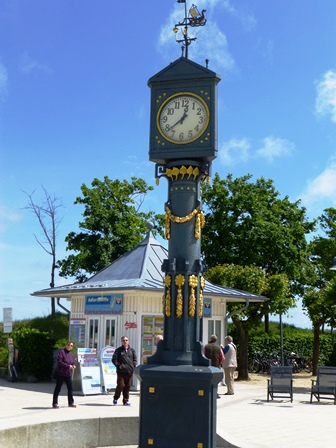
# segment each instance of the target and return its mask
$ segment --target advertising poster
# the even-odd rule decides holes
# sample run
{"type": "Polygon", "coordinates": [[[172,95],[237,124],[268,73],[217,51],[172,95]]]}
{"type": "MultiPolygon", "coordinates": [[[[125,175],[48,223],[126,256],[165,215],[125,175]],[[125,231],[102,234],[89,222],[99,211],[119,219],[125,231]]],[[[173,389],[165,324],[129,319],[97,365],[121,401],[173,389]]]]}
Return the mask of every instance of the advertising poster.
{"type": "Polygon", "coordinates": [[[101,369],[102,387],[102,391],[106,392],[111,389],[115,389],[117,385],[117,375],[116,368],[112,362],[112,357],[115,351],[115,347],[107,346],[100,351],[100,365],[101,369]]]}
{"type": "Polygon", "coordinates": [[[142,340],[142,354],[145,355],[151,355],[153,352],[153,340],[152,336],[144,336],[142,340]]]}
{"type": "Polygon", "coordinates": [[[143,333],[146,334],[152,334],[153,332],[153,325],[154,317],[152,316],[143,316],[143,333]]]}
{"type": "Polygon", "coordinates": [[[154,332],[155,335],[163,335],[164,322],[164,318],[162,317],[155,317],[155,321],[154,332]]]}
{"type": "Polygon", "coordinates": [[[85,344],[85,337],[86,319],[76,319],[72,318],[70,321],[70,329],[69,333],[70,335],[70,339],[74,341],[76,343],[77,347],[79,347],[83,348],[85,344]]]}
{"type": "Polygon", "coordinates": [[[84,395],[97,394],[101,393],[101,374],[99,363],[97,357],[96,348],[78,348],[78,361],[80,368],[82,391],[84,395]]]}

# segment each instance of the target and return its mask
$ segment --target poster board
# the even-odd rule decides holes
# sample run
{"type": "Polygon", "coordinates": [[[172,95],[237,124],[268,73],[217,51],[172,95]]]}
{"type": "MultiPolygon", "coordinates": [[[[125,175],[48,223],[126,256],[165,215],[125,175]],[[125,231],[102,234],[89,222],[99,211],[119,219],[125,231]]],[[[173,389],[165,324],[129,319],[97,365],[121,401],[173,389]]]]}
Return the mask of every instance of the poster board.
{"type": "Polygon", "coordinates": [[[142,364],[146,364],[148,355],[149,357],[156,352],[156,337],[159,335],[163,336],[164,318],[161,316],[143,316],[142,321],[142,327],[141,350],[141,360],[142,364]]]}
{"type": "Polygon", "coordinates": [[[111,346],[106,346],[100,351],[99,356],[100,365],[101,373],[101,383],[103,392],[107,392],[108,390],[115,389],[117,385],[117,375],[116,368],[112,362],[112,357],[115,351],[115,348],[111,346]]]}
{"type": "Polygon", "coordinates": [[[85,335],[86,323],[86,319],[79,319],[71,318],[70,320],[69,339],[73,340],[76,344],[77,347],[81,347],[81,348],[85,347],[85,335]]]}
{"type": "Polygon", "coordinates": [[[80,373],[81,384],[81,388],[83,395],[97,394],[101,394],[102,390],[101,383],[101,374],[99,363],[97,357],[96,348],[78,348],[78,362],[80,373]]]}

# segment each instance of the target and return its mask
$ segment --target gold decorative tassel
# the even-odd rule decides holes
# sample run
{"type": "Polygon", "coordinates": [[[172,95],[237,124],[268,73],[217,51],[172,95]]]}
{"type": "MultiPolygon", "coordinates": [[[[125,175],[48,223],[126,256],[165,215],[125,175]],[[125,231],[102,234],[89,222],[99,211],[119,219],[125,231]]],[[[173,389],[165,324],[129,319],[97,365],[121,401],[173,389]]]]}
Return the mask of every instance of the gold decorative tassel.
{"type": "Polygon", "coordinates": [[[171,277],[170,275],[166,275],[164,280],[164,284],[166,288],[166,295],[165,300],[163,313],[168,317],[172,316],[171,315],[171,297],[170,293],[171,277]]]}
{"type": "Polygon", "coordinates": [[[202,318],[203,314],[203,304],[204,302],[203,291],[205,284],[205,280],[203,276],[201,276],[200,281],[200,293],[199,310],[199,318],[202,318]]]}
{"type": "Polygon", "coordinates": [[[190,277],[189,275],[189,282],[188,282],[191,289],[189,299],[189,317],[193,317],[195,316],[196,306],[195,287],[196,288],[198,283],[197,278],[195,275],[191,275],[190,277]]]}
{"type": "Polygon", "coordinates": [[[205,223],[205,220],[203,212],[200,210],[199,210],[196,216],[195,223],[195,233],[194,235],[195,239],[199,239],[201,235],[201,228],[203,228],[205,223]]]}
{"type": "Polygon", "coordinates": [[[165,239],[170,240],[170,217],[169,213],[170,211],[168,207],[166,207],[165,220],[165,239]]]}
{"type": "Polygon", "coordinates": [[[175,283],[178,287],[176,302],[176,314],[177,318],[181,318],[183,314],[183,303],[182,286],[183,286],[185,282],[185,278],[184,275],[180,274],[178,274],[175,278],[175,283]]]}

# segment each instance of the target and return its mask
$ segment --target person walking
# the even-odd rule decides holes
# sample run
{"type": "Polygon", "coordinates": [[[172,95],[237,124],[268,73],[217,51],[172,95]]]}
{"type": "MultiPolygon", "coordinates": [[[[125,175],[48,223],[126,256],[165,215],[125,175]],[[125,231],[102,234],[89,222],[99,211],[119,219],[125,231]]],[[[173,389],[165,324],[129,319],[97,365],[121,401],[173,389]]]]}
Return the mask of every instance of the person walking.
{"type": "MultiPolygon", "coordinates": [[[[205,345],[204,349],[204,353],[207,358],[211,360],[211,366],[221,368],[222,364],[223,364],[224,358],[223,352],[220,346],[216,343],[217,341],[217,337],[216,335],[212,335],[209,340],[208,344],[205,345]]],[[[217,392],[217,398],[221,398],[219,394],[217,392]]]]}
{"type": "Polygon", "coordinates": [[[68,406],[76,409],[76,405],[74,404],[73,391],[72,377],[73,373],[76,368],[76,360],[74,356],[71,352],[74,344],[72,340],[68,340],[64,349],[60,350],[57,357],[57,363],[55,375],[56,375],[56,385],[54,390],[53,397],[52,407],[56,409],[59,408],[58,401],[58,397],[62,387],[64,381],[67,387],[68,393],[68,406]]]}
{"type": "Polygon", "coordinates": [[[122,345],[116,349],[113,355],[112,359],[112,363],[116,366],[117,372],[117,387],[116,387],[113,399],[113,404],[116,405],[120,396],[122,392],[123,395],[123,405],[130,406],[129,397],[129,393],[131,385],[133,373],[135,368],[137,364],[137,358],[136,353],[134,349],[130,347],[128,337],[124,335],[121,339],[122,345]]]}
{"type": "Polygon", "coordinates": [[[227,386],[227,393],[224,395],[234,395],[234,373],[237,366],[236,347],[231,336],[225,336],[225,345],[222,349],[225,357],[223,364],[225,382],[227,386]]]}

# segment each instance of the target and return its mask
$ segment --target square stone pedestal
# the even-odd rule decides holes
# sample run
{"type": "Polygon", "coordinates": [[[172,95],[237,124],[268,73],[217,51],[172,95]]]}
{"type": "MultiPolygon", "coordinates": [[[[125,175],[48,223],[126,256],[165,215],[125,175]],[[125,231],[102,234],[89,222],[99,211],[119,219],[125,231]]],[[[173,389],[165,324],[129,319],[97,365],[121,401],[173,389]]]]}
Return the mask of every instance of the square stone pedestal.
{"type": "Polygon", "coordinates": [[[216,448],[216,413],[217,387],[222,378],[222,370],[214,367],[185,365],[173,366],[147,364],[138,366],[135,373],[141,382],[140,409],[140,425],[139,448],[153,447],[158,448],[216,448]]]}

